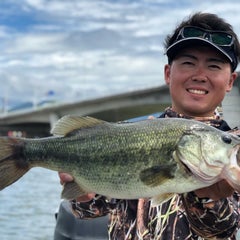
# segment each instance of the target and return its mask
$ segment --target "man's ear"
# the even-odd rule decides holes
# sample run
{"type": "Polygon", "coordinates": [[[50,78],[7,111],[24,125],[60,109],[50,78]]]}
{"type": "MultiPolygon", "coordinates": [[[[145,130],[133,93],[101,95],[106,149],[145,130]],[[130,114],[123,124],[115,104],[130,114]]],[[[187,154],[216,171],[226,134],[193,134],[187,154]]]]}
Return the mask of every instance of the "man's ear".
{"type": "Polygon", "coordinates": [[[170,83],[170,70],[171,66],[168,64],[167,63],[164,67],[164,74],[165,82],[168,86],[170,83]]]}
{"type": "Polygon", "coordinates": [[[231,76],[228,82],[227,89],[226,87],[226,92],[230,92],[233,86],[234,82],[236,79],[238,75],[237,72],[233,72],[232,74],[231,72],[231,76]]]}

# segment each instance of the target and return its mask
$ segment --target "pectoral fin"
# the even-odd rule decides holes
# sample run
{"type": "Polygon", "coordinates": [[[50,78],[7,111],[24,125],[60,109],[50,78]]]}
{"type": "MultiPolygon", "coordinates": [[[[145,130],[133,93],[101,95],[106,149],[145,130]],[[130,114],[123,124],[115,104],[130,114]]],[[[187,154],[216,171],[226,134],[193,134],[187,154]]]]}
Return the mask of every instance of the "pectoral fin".
{"type": "Polygon", "coordinates": [[[67,200],[71,200],[75,199],[80,196],[83,195],[87,194],[86,191],[83,190],[76,182],[72,181],[73,182],[68,182],[64,184],[61,196],[62,198],[67,200]]]}

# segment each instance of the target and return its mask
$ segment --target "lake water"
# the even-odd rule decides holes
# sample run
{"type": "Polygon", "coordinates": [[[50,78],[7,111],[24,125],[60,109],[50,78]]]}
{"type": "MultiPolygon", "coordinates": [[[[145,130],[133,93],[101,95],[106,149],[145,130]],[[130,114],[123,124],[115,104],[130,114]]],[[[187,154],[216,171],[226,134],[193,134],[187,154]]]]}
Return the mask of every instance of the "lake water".
{"type": "Polygon", "coordinates": [[[22,240],[48,240],[53,239],[53,236],[55,224],[55,219],[54,214],[60,203],[61,186],[59,180],[57,172],[52,171],[41,168],[33,168],[20,179],[12,185],[0,191],[0,240],[13,240],[17,239],[22,240]]]}

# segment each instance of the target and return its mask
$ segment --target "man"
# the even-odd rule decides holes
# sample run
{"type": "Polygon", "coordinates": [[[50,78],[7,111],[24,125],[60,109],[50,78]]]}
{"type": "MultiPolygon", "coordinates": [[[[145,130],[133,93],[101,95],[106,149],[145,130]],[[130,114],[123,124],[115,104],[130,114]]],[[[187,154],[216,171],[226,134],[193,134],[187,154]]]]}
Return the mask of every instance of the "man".
{"type": "MultiPolygon", "coordinates": [[[[239,41],[231,26],[216,15],[205,13],[196,13],[180,24],[173,33],[166,38],[165,44],[168,61],[164,69],[165,81],[169,86],[172,104],[160,117],[179,117],[199,120],[225,131],[231,130],[224,120],[220,119],[215,110],[221,103],[226,93],[230,91],[237,76],[235,71],[238,64],[240,53],[239,41]]],[[[109,202],[103,196],[97,196],[93,193],[72,201],[72,207],[76,215],[82,218],[92,218],[110,214],[109,233],[110,239],[160,239],[164,240],[177,239],[181,240],[200,239],[236,239],[240,216],[239,211],[239,195],[224,181],[220,181],[212,186],[192,192],[174,196],[168,201],[157,207],[152,207],[150,202],[146,199],[132,200],[119,200],[113,199],[109,202]]],[[[60,173],[61,182],[65,182],[73,180],[71,176],[64,173],[60,173]]]]}

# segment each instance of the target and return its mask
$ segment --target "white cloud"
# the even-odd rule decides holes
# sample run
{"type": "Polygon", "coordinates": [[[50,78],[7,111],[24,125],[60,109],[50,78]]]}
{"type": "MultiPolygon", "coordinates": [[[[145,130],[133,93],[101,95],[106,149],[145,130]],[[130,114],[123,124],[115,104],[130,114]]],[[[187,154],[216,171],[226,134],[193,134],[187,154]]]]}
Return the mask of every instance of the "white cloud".
{"type": "Polygon", "coordinates": [[[60,47],[62,47],[58,44],[60,44],[63,37],[62,34],[30,34],[32,33],[28,34],[15,35],[13,40],[8,41],[5,45],[4,52],[8,53],[23,54],[23,55],[27,53],[27,54],[31,52],[34,56],[34,53],[43,52],[50,52],[55,51],[60,47]]]}
{"type": "Polygon", "coordinates": [[[9,98],[17,99],[23,101],[41,96],[50,89],[54,89],[58,97],[64,101],[76,98],[91,97],[117,92],[123,92],[129,89],[149,87],[163,84],[163,67],[166,59],[163,53],[163,39],[185,16],[197,11],[207,11],[219,14],[233,25],[236,31],[240,34],[240,19],[238,12],[240,2],[236,0],[230,3],[226,0],[211,1],[171,0],[140,0],[136,1],[92,0],[71,1],[53,0],[49,1],[45,0],[1,0],[0,5],[0,52],[0,63],[2,76],[0,72],[0,84],[3,79],[8,79],[7,83],[0,93],[0,97],[7,94],[9,98]]]}

